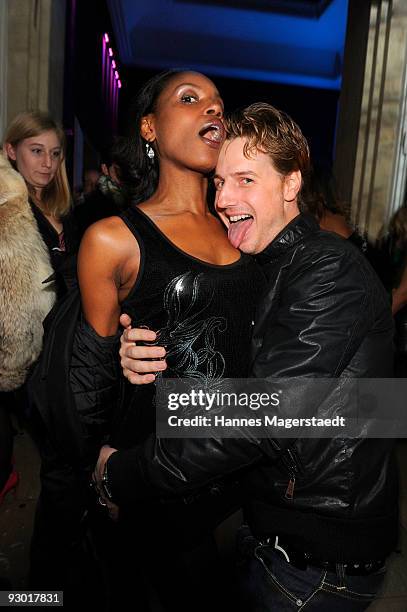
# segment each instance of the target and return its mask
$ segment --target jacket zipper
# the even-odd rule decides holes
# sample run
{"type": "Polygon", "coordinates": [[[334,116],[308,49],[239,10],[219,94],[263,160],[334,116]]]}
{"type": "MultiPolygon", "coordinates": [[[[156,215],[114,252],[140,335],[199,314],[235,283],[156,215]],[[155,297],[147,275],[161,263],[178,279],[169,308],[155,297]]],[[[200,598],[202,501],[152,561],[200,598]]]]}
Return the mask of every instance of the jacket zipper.
{"type": "Polygon", "coordinates": [[[285,494],[285,498],[291,501],[292,501],[294,496],[295,480],[295,476],[291,476],[289,481],[288,482],[287,488],[285,494]]]}
{"type": "Polygon", "coordinates": [[[300,470],[294,455],[291,449],[287,449],[286,452],[290,460],[290,465],[288,466],[289,470],[289,476],[290,476],[285,493],[285,498],[292,501],[294,497],[294,492],[296,479],[296,475],[300,470]]]}
{"type": "Polygon", "coordinates": [[[275,450],[280,452],[287,457],[290,461],[285,462],[283,457],[283,463],[285,463],[287,470],[289,474],[289,479],[285,493],[285,498],[292,501],[294,497],[294,493],[296,478],[296,474],[301,471],[297,461],[296,460],[293,452],[288,448],[282,451],[280,446],[275,440],[271,439],[270,441],[275,450]]]}

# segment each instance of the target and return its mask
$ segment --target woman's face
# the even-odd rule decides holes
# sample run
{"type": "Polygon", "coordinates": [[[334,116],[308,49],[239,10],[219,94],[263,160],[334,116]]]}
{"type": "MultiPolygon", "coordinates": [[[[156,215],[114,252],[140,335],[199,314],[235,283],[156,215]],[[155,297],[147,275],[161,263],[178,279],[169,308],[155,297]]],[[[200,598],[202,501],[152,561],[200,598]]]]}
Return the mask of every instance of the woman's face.
{"type": "Polygon", "coordinates": [[[216,164],[221,146],[225,138],[225,130],[222,122],[223,112],[223,102],[214,84],[208,78],[201,74],[193,72],[182,72],[171,78],[169,82],[158,98],[155,112],[142,119],[141,130],[142,136],[147,140],[154,142],[159,153],[160,165],[169,162],[183,168],[206,173],[212,170],[216,164]]]}
{"type": "Polygon", "coordinates": [[[37,190],[40,190],[47,186],[54,178],[62,159],[62,148],[58,137],[55,131],[51,130],[42,133],[37,136],[24,139],[14,147],[10,144],[6,142],[6,151],[9,158],[15,161],[19,173],[24,177],[25,181],[37,190]]]}

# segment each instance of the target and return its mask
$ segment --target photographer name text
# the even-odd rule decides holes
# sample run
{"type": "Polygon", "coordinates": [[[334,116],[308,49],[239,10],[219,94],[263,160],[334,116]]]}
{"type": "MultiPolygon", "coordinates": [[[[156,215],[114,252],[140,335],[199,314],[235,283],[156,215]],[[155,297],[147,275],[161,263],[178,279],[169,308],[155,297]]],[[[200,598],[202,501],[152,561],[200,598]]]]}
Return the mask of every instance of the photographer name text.
{"type": "Polygon", "coordinates": [[[190,417],[180,417],[176,415],[171,415],[167,418],[169,427],[189,428],[203,428],[216,427],[223,428],[268,427],[289,429],[299,427],[315,428],[330,427],[339,428],[346,427],[346,418],[337,416],[332,418],[320,418],[316,417],[304,418],[282,418],[275,415],[271,416],[267,415],[260,417],[236,417],[232,418],[221,415],[207,416],[201,415],[197,415],[190,417]]]}

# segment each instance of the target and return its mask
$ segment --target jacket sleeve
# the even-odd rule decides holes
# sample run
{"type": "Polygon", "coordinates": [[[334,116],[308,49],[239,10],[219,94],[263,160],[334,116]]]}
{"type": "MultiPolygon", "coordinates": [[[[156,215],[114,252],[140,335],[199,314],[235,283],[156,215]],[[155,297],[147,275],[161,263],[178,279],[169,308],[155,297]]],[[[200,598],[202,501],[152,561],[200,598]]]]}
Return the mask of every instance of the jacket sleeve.
{"type": "Polygon", "coordinates": [[[261,460],[273,444],[270,440],[258,439],[185,438],[163,439],[151,435],[144,444],[131,449],[117,451],[110,456],[107,463],[107,470],[113,501],[119,505],[135,503],[148,498],[168,498],[187,495],[221,480],[225,480],[236,471],[247,468],[261,460]]]}
{"type": "Polygon", "coordinates": [[[336,377],[340,375],[361,344],[373,322],[373,307],[382,299],[383,312],[388,313],[388,307],[385,303],[385,293],[375,280],[373,270],[350,249],[343,252],[329,251],[322,254],[304,250],[296,255],[301,261],[292,266],[284,281],[277,308],[272,310],[267,308],[267,301],[274,299],[270,294],[266,296],[260,308],[253,341],[257,348],[253,361],[253,373],[256,378],[287,377],[336,377]],[[372,295],[375,287],[379,294],[372,295]]]}
{"type": "MultiPolygon", "coordinates": [[[[371,322],[369,301],[370,295],[369,284],[364,274],[359,272],[351,253],[329,252],[319,256],[302,254],[302,260],[298,265],[292,266],[283,283],[277,309],[268,307],[277,298],[268,296],[260,314],[259,331],[263,339],[256,356],[253,371],[256,378],[286,377],[334,377],[339,375],[361,342],[371,322]]],[[[148,496],[178,495],[226,476],[234,471],[246,468],[264,459],[270,461],[287,454],[281,452],[292,444],[294,439],[258,439],[254,437],[218,439],[157,439],[152,436],[144,444],[130,450],[120,450],[112,454],[108,461],[107,470],[114,501],[119,504],[138,501],[148,496]]]]}
{"type": "Polygon", "coordinates": [[[79,416],[86,441],[85,446],[89,461],[97,459],[97,450],[107,441],[113,415],[118,402],[120,376],[121,376],[119,359],[120,331],[112,336],[100,337],[81,315],[78,322],[73,340],[72,352],[69,371],[69,381],[73,396],[76,409],[79,416]]]}

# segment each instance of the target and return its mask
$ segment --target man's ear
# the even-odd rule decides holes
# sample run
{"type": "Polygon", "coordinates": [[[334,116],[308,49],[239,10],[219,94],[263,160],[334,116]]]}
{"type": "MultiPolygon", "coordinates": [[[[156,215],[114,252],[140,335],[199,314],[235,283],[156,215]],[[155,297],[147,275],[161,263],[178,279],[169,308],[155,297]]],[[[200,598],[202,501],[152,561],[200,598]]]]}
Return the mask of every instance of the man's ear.
{"type": "Polygon", "coordinates": [[[154,116],[152,112],[148,115],[142,117],[140,124],[140,133],[144,140],[149,142],[153,142],[156,138],[155,130],[154,125],[154,116]]]}
{"type": "Polygon", "coordinates": [[[9,143],[5,143],[3,147],[8,158],[15,161],[16,159],[16,152],[13,146],[9,143]]]}
{"type": "Polygon", "coordinates": [[[302,178],[301,171],[297,170],[292,172],[285,177],[284,182],[284,186],[283,190],[285,202],[290,202],[294,201],[297,197],[302,185],[302,178]]]}

